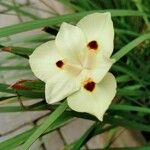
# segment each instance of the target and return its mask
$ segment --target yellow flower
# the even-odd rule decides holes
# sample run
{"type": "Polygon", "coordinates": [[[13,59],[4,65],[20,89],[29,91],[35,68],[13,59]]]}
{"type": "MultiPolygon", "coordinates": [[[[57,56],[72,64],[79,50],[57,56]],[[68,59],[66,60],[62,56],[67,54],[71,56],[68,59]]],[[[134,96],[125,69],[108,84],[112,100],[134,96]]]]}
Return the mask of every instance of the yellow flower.
{"type": "Polygon", "coordinates": [[[54,41],[49,41],[43,44],[36,48],[36,49],[30,57],[29,62],[32,70],[36,77],[37,77],[46,83],[45,91],[46,101],[50,104],[58,102],[67,97],[67,101],[70,108],[76,111],[81,112],[86,112],[95,115],[98,119],[102,121],[105,112],[108,108],[116,93],[116,82],[115,78],[112,74],[108,72],[112,65],[112,61],[110,58],[113,50],[114,30],[112,21],[111,16],[109,12],[105,13],[96,13],[88,15],[79,21],[76,26],[66,23],[62,23],[59,31],[54,41]]]}

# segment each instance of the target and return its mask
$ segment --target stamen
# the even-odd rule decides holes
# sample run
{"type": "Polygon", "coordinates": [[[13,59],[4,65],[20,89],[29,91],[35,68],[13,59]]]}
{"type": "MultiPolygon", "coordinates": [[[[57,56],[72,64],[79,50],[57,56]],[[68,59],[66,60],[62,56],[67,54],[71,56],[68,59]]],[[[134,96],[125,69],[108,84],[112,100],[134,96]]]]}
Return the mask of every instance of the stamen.
{"type": "Polygon", "coordinates": [[[60,68],[62,68],[64,64],[62,60],[60,60],[56,62],[56,66],[60,68]]]}
{"type": "Polygon", "coordinates": [[[91,92],[94,90],[95,86],[95,82],[91,81],[88,81],[84,86],[85,89],[91,92]]]}
{"type": "Polygon", "coordinates": [[[87,46],[91,49],[96,50],[98,48],[98,44],[97,41],[94,40],[94,41],[89,42],[87,46]]]}

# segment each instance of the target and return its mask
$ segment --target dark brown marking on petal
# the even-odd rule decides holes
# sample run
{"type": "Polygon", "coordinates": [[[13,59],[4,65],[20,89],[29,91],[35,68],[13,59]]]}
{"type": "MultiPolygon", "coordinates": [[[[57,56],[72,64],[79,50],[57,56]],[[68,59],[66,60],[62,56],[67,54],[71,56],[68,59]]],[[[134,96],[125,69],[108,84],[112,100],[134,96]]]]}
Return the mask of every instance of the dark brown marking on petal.
{"type": "Polygon", "coordinates": [[[62,60],[60,60],[56,62],[56,66],[60,68],[62,68],[64,64],[62,60]]]}
{"type": "Polygon", "coordinates": [[[93,40],[94,41],[89,42],[87,46],[91,49],[96,50],[97,50],[98,46],[98,45],[97,41],[93,40]]]}
{"type": "Polygon", "coordinates": [[[84,86],[85,89],[91,92],[94,90],[95,86],[95,82],[91,81],[88,81],[84,86]]]}

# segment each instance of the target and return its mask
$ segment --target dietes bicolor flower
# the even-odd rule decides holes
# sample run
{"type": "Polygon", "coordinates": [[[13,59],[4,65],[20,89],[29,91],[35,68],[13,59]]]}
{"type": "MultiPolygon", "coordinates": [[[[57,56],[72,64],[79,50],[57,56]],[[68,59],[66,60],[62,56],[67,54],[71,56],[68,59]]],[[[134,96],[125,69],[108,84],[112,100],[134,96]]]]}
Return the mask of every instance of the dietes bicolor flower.
{"type": "Polygon", "coordinates": [[[111,67],[113,62],[110,58],[113,51],[114,30],[113,25],[111,18],[111,14],[108,12],[106,13],[94,13],[86,16],[79,21],[76,26],[64,22],[61,26],[55,40],[46,42],[35,49],[33,53],[30,57],[29,62],[32,70],[36,77],[37,77],[46,83],[45,88],[45,95],[47,103],[52,104],[60,101],[67,97],[67,101],[70,108],[76,111],[81,112],[86,112],[96,116],[102,122],[104,114],[108,108],[116,93],[116,82],[115,78],[112,74],[108,72],[111,67]]]}

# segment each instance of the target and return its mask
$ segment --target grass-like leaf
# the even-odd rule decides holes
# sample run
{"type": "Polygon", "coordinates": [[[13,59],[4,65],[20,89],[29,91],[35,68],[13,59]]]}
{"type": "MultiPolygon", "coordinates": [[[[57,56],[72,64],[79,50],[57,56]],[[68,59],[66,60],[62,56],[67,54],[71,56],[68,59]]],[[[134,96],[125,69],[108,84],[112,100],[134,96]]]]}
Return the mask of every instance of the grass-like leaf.
{"type": "Polygon", "coordinates": [[[127,54],[127,53],[137,46],[144,41],[150,39],[150,33],[146,33],[148,34],[144,34],[140,36],[126,45],[122,48],[115,54],[111,57],[113,58],[117,61],[127,54]]]}
{"type": "Polygon", "coordinates": [[[61,115],[65,110],[67,107],[67,103],[66,101],[64,102],[51,114],[50,115],[44,122],[41,126],[37,128],[35,132],[31,135],[22,147],[22,150],[27,150],[33,143],[34,142],[35,142],[38,137],[39,139],[39,135],[40,137],[48,128],[57,118],[61,116],[61,115]]]}
{"type": "Polygon", "coordinates": [[[8,85],[0,83],[0,92],[8,93],[16,95],[16,91],[18,95],[19,94],[21,96],[27,97],[30,98],[44,98],[44,93],[42,91],[38,91],[30,90],[30,93],[29,90],[16,90],[15,88],[15,90],[11,88],[10,89],[10,85],[8,85]]]}
{"type": "Polygon", "coordinates": [[[142,13],[138,11],[128,10],[111,10],[107,9],[109,10],[92,11],[90,11],[78,13],[66,15],[57,16],[44,19],[41,19],[24,23],[16,24],[18,25],[13,25],[1,28],[0,29],[0,38],[3,37],[18,33],[35,29],[47,26],[56,25],[58,24],[67,21],[65,22],[77,21],[86,15],[91,13],[98,12],[107,12],[107,11],[111,12],[111,13],[113,17],[122,16],[149,16],[148,14],[142,13]]]}
{"type": "MultiPolygon", "coordinates": [[[[11,150],[16,147],[19,146],[19,145],[24,143],[29,137],[30,136],[36,131],[37,127],[35,127],[31,129],[20,134],[5,141],[0,143],[0,149],[7,150],[11,150]]],[[[50,125],[46,131],[42,134],[42,136],[46,134],[51,132],[51,131],[55,130],[60,127],[64,125],[70,121],[72,120],[72,116],[70,116],[66,114],[62,114],[54,123],[50,125]]]]}
{"type": "MultiPolygon", "coordinates": [[[[73,144],[72,149],[73,150],[79,150],[85,142],[85,140],[86,142],[88,138],[92,136],[91,135],[94,130],[97,126],[97,123],[94,123],[81,137],[73,144]]],[[[98,125],[99,125],[99,124],[98,123],[98,125]]]]}
{"type": "Polygon", "coordinates": [[[2,51],[12,53],[25,58],[29,58],[29,54],[30,56],[34,50],[35,49],[30,48],[20,47],[5,47],[1,48],[2,51]]]}

